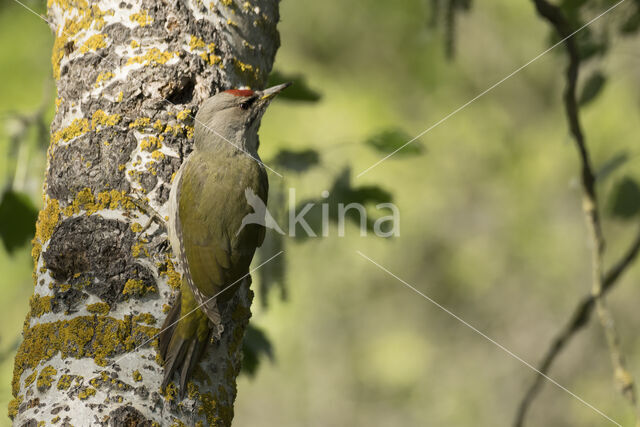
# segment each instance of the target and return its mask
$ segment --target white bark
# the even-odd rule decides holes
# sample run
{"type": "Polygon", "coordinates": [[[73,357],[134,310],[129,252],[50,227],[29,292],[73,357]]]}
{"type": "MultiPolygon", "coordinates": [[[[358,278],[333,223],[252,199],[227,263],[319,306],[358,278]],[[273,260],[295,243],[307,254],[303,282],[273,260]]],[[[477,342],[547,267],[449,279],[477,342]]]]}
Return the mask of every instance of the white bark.
{"type": "Polygon", "coordinates": [[[225,331],[221,342],[210,347],[185,400],[159,390],[163,370],[157,357],[155,338],[179,281],[168,251],[162,249],[167,230],[155,223],[144,231],[148,218],[131,200],[144,199],[164,217],[172,178],[192,144],[192,119],[201,101],[224,87],[263,87],[278,46],[278,0],[216,0],[209,2],[197,0],[72,1],[49,0],[49,19],[56,36],[52,60],[58,89],[57,112],[53,122],[44,193],[45,206],[40,214],[34,243],[35,287],[32,308],[25,322],[24,339],[16,357],[10,414],[15,425],[153,425],[227,425],[231,424],[244,331],[249,318],[252,293],[245,282],[223,316],[225,331]]]}

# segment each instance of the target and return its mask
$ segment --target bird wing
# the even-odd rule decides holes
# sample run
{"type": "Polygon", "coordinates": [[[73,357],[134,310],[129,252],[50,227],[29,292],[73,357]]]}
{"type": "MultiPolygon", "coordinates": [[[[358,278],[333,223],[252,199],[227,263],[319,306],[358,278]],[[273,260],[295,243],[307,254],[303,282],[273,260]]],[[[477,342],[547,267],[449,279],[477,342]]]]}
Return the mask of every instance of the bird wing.
{"type": "MultiPolygon", "coordinates": [[[[199,300],[202,296],[210,298],[247,274],[255,250],[263,241],[265,232],[264,227],[257,224],[248,224],[238,233],[244,217],[254,211],[245,198],[245,189],[250,188],[267,204],[268,183],[266,173],[261,165],[246,155],[227,155],[194,152],[187,161],[180,184],[178,212],[181,232],[181,252],[186,259],[183,265],[191,286],[195,287],[194,293],[199,300]]],[[[225,292],[219,299],[233,294],[225,292]]]]}

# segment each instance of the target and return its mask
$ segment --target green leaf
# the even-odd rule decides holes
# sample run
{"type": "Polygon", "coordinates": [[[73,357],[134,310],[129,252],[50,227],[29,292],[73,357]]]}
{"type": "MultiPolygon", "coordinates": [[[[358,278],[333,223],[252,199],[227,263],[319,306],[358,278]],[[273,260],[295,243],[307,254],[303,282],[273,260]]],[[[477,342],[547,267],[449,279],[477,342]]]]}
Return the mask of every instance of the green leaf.
{"type": "Polygon", "coordinates": [[[629,156],[627,152],[623,152],[615,155],[604,163],[596,173],[596,177],[598,182],[603,182],[607,178],[614,172],[623,165],[629,160],[629,156]]]}
{"type": "MultiPolygon", "coordinates": [[[[283,253],[274,260],[266,262],[276,254],[286,249],[286,244],[287,236],[281,234],[269,228],[266,232],[264,241],[257,251],[258,263],[263,266],[257,271],[259,291],[258,295],[262,306],[266,308],[272,290],[279,290],[279,295],[282,301],[287,299],[287,278],[286,274],[287,260],[287,252],[283,253]]],[[[269,193],[269,197],[268,208],[276,223],[284,227],[287,225],[286,198],[284,180],[277,180],[270,186],[269,193]]],[[[289,231],[285,228],[285,232],[289,231]]]]}
{"type": "Polygon", "coordinates": [[[389,129],[383,131],[368,138],[364,143],[385,154],[393,153],[398,149],[397,154],[400,155],[408,156],[421,154],[424,150],[422,146],[418,141],[414,141],[409,144],[406,143],[413,139],[409,134],[399,129],[389,129]]]}
{"type": "Polygon", "coordinates": [[[254,377],[257,370],[262,359],[266,357],[273,362],[274,358],[272,345],[265,333],[260,329],[250,324],[249,324],[246,331],[243,343],[243,349],[242,372],[246,374],[250,377],[254,377]]]}
{"type": "Polygon", "coordinates": [[[24,194],[8,190],[2,196],[2,200],[0,200],[0,235],[5,247],[9,253],[13,253],[16,249],[23,246],[33,238],[35,231],[35,225],[37,217],[37,211],[28,196],[24,194]]]}
{"type": "Polygon", "coordinates": [[[626,177],[619,182],[615,186],[610,196],[608,205],[610,214],[614,217],[623,220],[635,219],[640,211],[640,187],[632,178],[626,177]]]}
{"type": "Polygon", "coordinates": [[[316,150],[309,149],[298,151],[294,151],[286,149],[282,149],[275,155],[273,162],[278,166],[297,172],[304,172],[316,165],[319,164],[319,154],[316,150]]]}
{"type": "MultiPolygon", "coordinates": [[[[352,187],[351,176],[351,171],[350,167],[345,167],[335,179],[327,198],[309,199],[299,202],[296,208],[296,212],[301,212],[308,203],[314,206],[306,212],[304,218],[309,226],[318,236],[321,232],[325,215],[322,206],[326,206],[329,222],[338,223],[340,216],[339,204],[345,207],[352,203],[360,204],[364,207],[391,202],[393,198],[391,193],[375,185],[368,185],[357,187],[352,187]]],[[[359,211],[355,209],[348,209],[344,215],[345,219],[359,226],[361,220],[359,211]]],[[[298,224],[295,233],[295,239],[299,241],[305,241],[308,237],[304,229],[298,224]]],[[[366,215],[366,227],[368,231],[372,231],[376,218],[366,215]]]]}
{"type": "Polygon", "coordinates": [[[275,70],[269,75],[268,87],[288,82],[293,82],[292,86],[281,92],[278,96],[279,99],[285,99],[295,101],[312,102],[316,102],[321,99],[321,95],[315,90],[309,87],[304,76],[297,74],[285,74],[275,70]]]}
{"type": "Polygon", "coordinates": [[[595,71],[586,81],[582,89],[579,99],[579,104],[583,106],[594,100],[599,94],[603,88],[606,82],[606,77],[599,71],[595,71]]]}
{"type": "Polygon", "coordinates": [[[640,9],[632,14],[624,21],[620,27],[620,33],[626,35],[630,35],[636,33],[640,28],[640,9]]]}

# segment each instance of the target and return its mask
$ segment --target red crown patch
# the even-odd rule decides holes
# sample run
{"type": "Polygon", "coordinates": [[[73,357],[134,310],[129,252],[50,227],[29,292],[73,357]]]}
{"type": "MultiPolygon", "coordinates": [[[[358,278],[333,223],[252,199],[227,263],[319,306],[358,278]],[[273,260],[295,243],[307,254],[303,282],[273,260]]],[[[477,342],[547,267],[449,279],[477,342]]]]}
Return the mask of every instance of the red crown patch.
{"type": "Polygon", "coordinates": [[[249,97],[254,95],[254,91],[247,89],[233,89],[231,90],[226,90],[225,93],[227,93],[231,94],[235,96],[245,97],[249,97]]]}

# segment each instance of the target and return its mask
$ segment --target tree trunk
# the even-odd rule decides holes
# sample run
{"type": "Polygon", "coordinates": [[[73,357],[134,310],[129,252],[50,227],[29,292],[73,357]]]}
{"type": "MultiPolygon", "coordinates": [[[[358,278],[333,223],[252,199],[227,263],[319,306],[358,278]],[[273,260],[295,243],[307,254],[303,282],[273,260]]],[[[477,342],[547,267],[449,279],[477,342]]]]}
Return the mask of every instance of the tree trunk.
{"type": "Polygon", "coordinates": [[[223,315],[225,332],[220,343],[211,344],[182,401],[170,385],[164,393],[159,390],[163,371],[157,352],[157,335],[181,279],[166,244],[166,228],[156,221],[146,228],[153,210],[165,217],[172,178],[192,144],[194,115],[200,102],[223,88],[264,86],[278,46],[278,0],[212,0],[142,0],[124,1],[48,0],[48,17],[55,34],[52,60],[58,91],[44,187],[44,207],[39,216],[33,247],[35,289],[23,331],[24,339],[15,359],[12,402],[9,411],[15,425],[216,425],[231,424],[244,332],[249,318],[252,293],[246,280],[223,315]]]}

